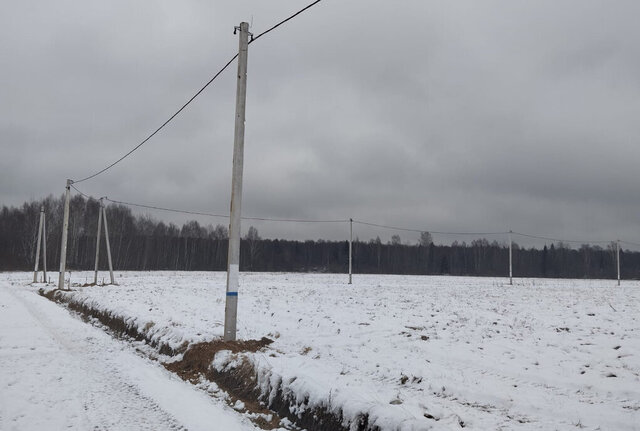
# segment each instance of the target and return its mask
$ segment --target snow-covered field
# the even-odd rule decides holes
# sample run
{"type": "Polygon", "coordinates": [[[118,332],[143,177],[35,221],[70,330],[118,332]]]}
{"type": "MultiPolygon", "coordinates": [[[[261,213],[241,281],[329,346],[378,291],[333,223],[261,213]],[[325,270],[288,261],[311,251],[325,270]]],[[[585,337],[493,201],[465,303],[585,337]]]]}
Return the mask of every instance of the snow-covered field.
{"type": "MultiPolygon", "coordinates": [[[[450,277],[355,275],[353,284],[348,286],[346,275],[242,273],[240,283],[238,334],[242,339],[269,337],[275,340],[266,352],[250,354],[265,389],[276,380],[310,405],[323,405],[342,410],[346,419],[368,412],[370,421],[387,430],[458,429],[495,430],[549,430],[560,429],[640,430],[640,282],[623,281],[622,288],[607,280],[516,279],[513,287],[506,279],[450,277]]],[[[226,273],[162,272],[115,272],[119,286],[74,288],[73,299],[99,309],[108,310],[135,324],[150,337],[175,347],[222,336],[226,273]]],[[[13,281],[15,289],[23,289],[33,275],[26,273],[0,274],[4,284],[13,281]]],[[[80,284],[93,280],[90,273],[73,273],[72,282],[80,284]]],[[[221,368],[229,358],[219,355],[214,362],[221,368]]]]}

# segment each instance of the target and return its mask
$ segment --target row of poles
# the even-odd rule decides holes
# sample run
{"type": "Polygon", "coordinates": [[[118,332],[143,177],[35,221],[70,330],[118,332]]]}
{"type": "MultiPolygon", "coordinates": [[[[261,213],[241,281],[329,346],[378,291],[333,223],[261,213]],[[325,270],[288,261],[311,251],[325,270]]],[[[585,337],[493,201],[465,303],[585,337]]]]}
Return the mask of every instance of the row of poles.
{"type": "MultiPolygon", "coordinates": [[[[513,286],[513,244],[512,237],[513,231],[509,229],[508,236],[509,274],[509,284],[513,286]]],[[[353,232],[353,220],[351,217],[349,220],[350,226],[349,233],[350,231],[349,242],[349,261],[348,265],[349,275],[349,279],[348,284],[352,284],[352,254],[353,232]]],[[[617,284],[619,287],[621,283],[620,260],[620,240],[615,240],[616,248],[616,258],[617,280],[617,284]]]]}
{"type": "MultiPolygon", "coordinates": [[[[236,339],[236,330],[239,278],[239,266],[242,190],[243,163],[245,125],[246,92],[247,78],[247,65],[249,38],[254,36],[249,33],[249,23],[241,22],[239,26],[234,28],[234,33],[239,33],[239,41],[237,79],[235,122],[230,219],[225,312],[224,341],[232,341],[236,339]]],[[[63,290],[66,261],[70,190],[73,180],[67,180],[66,186],[60,266],[59,288],[63,290]]],[[[353,219],[350,219],[349,256],[349,284],[352,284],[352,263],[353,219]]],[[[513,284],[511,231],[509,233],[509,283],[513,284]]],[[[111,278],[111,282],[114,283],[109,244],[107,233],[106,238],[111,278]]],[[[617,246],[618,286],[620,281],[619,241],[617,246]]],[[[101,201],[101,215],[104,219],[106,235],[107,230],[106,215],[101,201]]],[[[98,239],[96,254],[96,276],[95,280],[97,283],[97,269],[99,253],[99,241],[98,239]]],[[[300,13],[299,12],[282,22],[285,22],[300,13]]],[[[99,223],[98,234],[99,238],[101,228],[99,223]]],[[[267,31],[271,31],[281,23],[267,31]]],[[[318,1],[302,10],[307,9],[318,1]]]]}
{"type": "MultiPolygon", "coordinates": [[[[96,246],[94,276],[94,285],[98,282],[98,268],[100,256],[100,249],[102,228],[104,224],[104,232],[111,285],[115,283],[106,212],[103,198],[99,198],[98,224],[96,238],[96,246]]],[[[46,244],[46,214],[43,206],[40,211],[37,239],[33,282],[37,284],[37,276],[39,271],[40,257],[42,255],[42,263],[43,281],[47,281],[46,244]]],[[[66,235],[69,214],[68,210],[69,200],[65,195],[65,206],[63,224],[62,250],[60,266],[60,276],[58,285],[60,289],[64,289],[64,276],[66,269],[66,250],[67,246],[66,235]]],[[[353,278],[353,224],[354,220],[350,217],[349,222],[348,265],[348,284],[352,284],[353,278]]],[[[513,286],[513,250],[512,231],[508,231],[509,284],[513,286]]],[[[619,286],[621,281],[620,262],[620,240],[616,240],[616,260],[617,282],[619,286]]],[[[239,274],[239,246],[237,252],[238,259],[235,263],[232,273],[228,273],[228,278],[232,278],[232,283],[237,283],[239,274]]],[[[69,188],[71,183],[67,183],[69,188]]]]}
{"type": "MultiPolygon", "coordinates": [[[[94,284],[98,284],[98,275],[102,226],[104,225],[104,233],[107,253],[107,257],[111,284],[115,284],[115,280],[113,267],[105,206],[102,197],[99,202],[98,226],[96,240],[95,266],[94,277],[94,284]]],[[[39,264],[39,259],[42,249],[42,262],[43,282],[47,281],[46,244],[46,214],[43,206],[40,211],[39,225],[38,229],[34,272],[33,281],[36,284],[38,280],[39,264]]],[[[61,249],[60,270],[58,284],[58,289],[64,289],[64,281],[66,269],[67,236],[69,217],[69,194],[70,180],[68,180],[65,201],[63,220],[63,229],[61,249]]]]}
{"type": "MultiPolygon", "coordinates": [[[[99,198],[99,206],[98,225],[96,239],[95,267],[94,272],[94,284],[97,284],[98,276],[98,266],[100,255],[100,249],[102,226],[104,222],[104,231],[111,284],[115,284],[106,213],[103,198],[99,198]]],[[[40,213],[36,250],[34,274],[33,282],[37,283],[37,276],[39,269],[39,260],[41,254],[42,256],[43,270],[43,280],[46,281],[47,277],[46,250],[46,214],[43,206],[40,213]]],[[[354,220],[350,217],[349,222],[348,265],[348,284],[352,284],[353,276],[353,224],[354,220]]],[[[509,278],[509,284],[513,286],[513,247],[512,236],[513,232],[509,230],[508,234],[509,278]]],[[[619,286],[621,277],[620,267],[620,240],[615,241],[616,247],[616,260],[617,280],[619,286]]],[[[63,238],[61,266],[61,274],[64,274],[66,259],[66,235],[63,233],[63,238]]],[[[67,200],[65,198],[65,212],[66,216],[62,226],[68,226],[67,200]]],[[[64,280],[62,276],[59,281],[59,288],[64,288],[64,280]]],[[[237,278],[239,270],[234,267],[236,274],[230,275],[237,278]]]]}

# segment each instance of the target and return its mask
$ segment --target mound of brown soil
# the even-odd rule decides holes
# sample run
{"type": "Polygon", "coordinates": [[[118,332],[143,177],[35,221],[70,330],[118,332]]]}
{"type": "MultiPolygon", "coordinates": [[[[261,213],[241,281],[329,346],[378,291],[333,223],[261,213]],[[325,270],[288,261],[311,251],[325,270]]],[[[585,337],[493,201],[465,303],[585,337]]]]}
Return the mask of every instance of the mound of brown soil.
{"type": "Polygon", "coordinates": [[[217,340],[199,343],[190,346],[183,356],[182,360],[166,364],[165,367],[169,370],[176,373],[183,379],[193,381],[197,380],[200,374],[207,375],[209,370],[209,367],[216,353],[227,349],[233,353],[246,352],[255,352],[273,343],[273,340],[264,337],[259,340],[247,340],[229,341],[217,340]]]}

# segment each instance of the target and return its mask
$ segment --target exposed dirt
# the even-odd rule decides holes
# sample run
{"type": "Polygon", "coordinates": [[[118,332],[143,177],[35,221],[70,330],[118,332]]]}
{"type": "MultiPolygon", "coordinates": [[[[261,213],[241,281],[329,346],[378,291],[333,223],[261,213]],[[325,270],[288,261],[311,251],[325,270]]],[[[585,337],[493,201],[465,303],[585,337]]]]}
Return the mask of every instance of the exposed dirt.
{"type": "Polygon", "coordinates": [[[233,353],[246,352],[255,352],[273,343],[273,340],[264,337],[260,340],[247,340],[229,341],[217,340],[199,343],[191,345],[185,352],[182,360],[175,362],[164,364],[167,369],[177,374],[185,380],[196,381],[201,374],[204,375],[209,371],[209,367],[214,358],[215,354],[220,351],[228,350],[233,353]]]}
{"type": "Polygon", "coordinates": [[[229,404],[233,406],[238,400],[244,402],[246,412],[259,414],[251,420],[261,428],[268,430],[280,427],[281,418],[286,418],[296,425],[309,431],[379,431],[379,427],[370,425],[368,415],[362,415],[349,426],[343,425],[343,415],[341,411],[336,413],[325,406],[310,408],[306,399],[301,404],[293,394],[283,389],[281,384],[272,390],[271,394],[262,394],[257,384],[257,372],[249,360],[240,356],[240,364],[230,370],[221,372],[210,366],[216,353],[225,350],[238,354],[256,352],[269,346],[274,341],[265,337],[259,340],[226,341],[218,340],[194,344],[188,347],[184,345],[177,349],[150,339],[134,325],[128,324],[121,317],[112,315],[104,311],[94,309],[71,299],[58,289],[45,292],[41,289],[39,293],[51,300],[65,305],[85,318],[95,318],[118,335],[123,335],[139,341],[143,341],[157,349],[161,354],[172,356],[183,353],[183,358],[179,361],[162,364],[188,382],[197,383],[201,377],[215,383],[230,396],[229,404]],[[292,413],[296,411],[303,413],[292,413]]]}
{"type": "Polygon", "coordinates": [[[255,371],[249,362],[245,360],[231,373],[219,373],[209,367],[216,353],[227,349],[233,353],[248,352],[255,352],[273,343],[271,339],[264,337],[260,340],[246,340],[230,341],[216,340],[194,344],[189,347],[180,361],[162,364],[169,370],[177,374],[182,378],[196,384],[202,376],[208,380],[216,383],[219,387],[227,392],[231,396],[230,404],[234,405],[237,400],[243,401],[246,410],[263,415],[253,421],[263,429],[274,429],[279,428],[281,418],[272,411],[264,407],[258,400],[256,388],[257,383],[255,371]],[[272,420],[266,420],[268,416],[272,420]]]}

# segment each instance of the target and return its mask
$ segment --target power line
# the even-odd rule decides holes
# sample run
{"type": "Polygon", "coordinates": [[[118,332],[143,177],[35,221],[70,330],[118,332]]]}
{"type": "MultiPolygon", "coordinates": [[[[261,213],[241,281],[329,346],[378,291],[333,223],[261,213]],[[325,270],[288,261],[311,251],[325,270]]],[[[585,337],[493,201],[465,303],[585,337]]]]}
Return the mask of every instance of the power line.
{"type": "Polygon", "coordinates": [[[96,199],[91,196],[87,195],[81,191],[72,184],[70,186],[77,192],[84,197],[88,199],[96,199]]]}
{"type": "Polygon", "coordinates": [[[285,23],[299,15],[313,6],[320,2],[322,0],[317,0],[285,19],[281,21],[267,30],[261,33],[254,37],[252,37],[251,41],[248,43],[251,43],[285,23]]]}
{"type": "MultiPolygon", "coordinates": [[[[105,196],[103,200],[116,204],[135,207],[178,213],[211,217],[224,218],[229,218],[229,214],[220,214],[187,210],[178,209],[128,202],[111,199],[105,196]]],[[[345,223],[349,221],[348,219],[330,219],[325,220],[309,219],[272,218],[262,217],[242,217],[243,220],[247,220],[273,222],[309,223],[345,223]]],[[[97,199],[84,193],[72,184],[71,187],[77,192],[87,199],[97,199]]]]}
{"type": "MultiPolygon", "coordinates": [[[[129,206],[132,206],[163,211],[187,214],[223,218],[229,218],[229,214],[218,214],[186,210],[182,210],[141,204],[119,201],[106,198],[104,199],[113,203],[129,206]]],[[[317,220],[295,219],[282,219],[276,218],[254,217],[242,217],[243,220],[263,221],[274,222],[283,222],[306,223],[333,223],[348,222],[348,220],[317,220]]]]}
{"type": "MultiPolygon", "coordinates": [[[[508,231],[500,232],[454,232],[434,231],[422,229],[415,229],[372,223],[354,219],[352,223],[363,225],[393,230],[421,233],[428,232],[432,234],[449,235],[505,235],[509,233],[508,231]]],[[[110,199],[105,196],[104,199],[112,203],[130,206],[176,213],[222,218],[229,218],[229,215],[169,208],[121,201],[110,199]]],[[[256,217],[242,217],[243,220],[274,222],[309,223],[348,223],[350,219],[302,219],[280,218],[256,217]]],[[[533,239],[539,239],[548,241],[581,244],[610,244],[616,241],[590,241],[570,240],[551,237],[534,235],[512,231],[511,234],[533,239]]],[[[84,193],[71,183],[73,189],[85,198],[99,200],[84,193]]],[[[628,241],[620,240],[621,243],[640,247],[640,243],[628,241]]]]}
{"type": "Polygon", "coordinates": [[[158,210],[169,212],[188,214],[193,215],[197,215],[213,217],[222,218],[229,218],[229,215],[226,215],[210,213],[194,211],[169,208],[133,203],[114,200],[110,199],[107,196],[106,200],[112,203],[119,204],[127,206],[141,207],[142,208],[158,210]]]}
{"type": "Polygon", "coordinates": [[[635,246],[640,247],[640,243],[637,243],[628,241],[620,240],[621,243],[625,243],[626,244],[635,246]]]}
{"type": "Polygon", "coordinates": [[[583,244],[609,244],[613,241],[591,241],[569,240],[556,238],[540,236],[533,235],[517,232],[512,232],[513,235],[516,235],[534,239],[540,239],[550,241],[570,243],[583,244]]]}
{"type": "Polygon", "coordinates": [[[418,229],[406,228],[380,224],[372,223],[354,219],[353,223],[375,227],[393,230],[413,232],[421,233],[424,232],[428,232],[433,234],[452,235],[503,235],[509,232],[448,232],[434,231],[423,229],[418,229]]]}
{"type": "Polygon", "coordinates": [[[235,54],[206,84],[201,88],[166,121],[159,127],[141,142],[123,156],[103,169],[89,176],[79,180],[74,180],[74,183],[79,183],[93,178],[103,173],[123,160],[137,150],[154,136],[168,124],[178,115],[197,97],[232,63],[236,59],[239,54],[235,54]]]}
{"type": "Polygon", "coordinates": [[[329,220],[299,219],[286,219],[270,218],[248,217],[242,217],[243,220],[266,221],[284,222],[303,223],[346,223],[350,221],[347,219],[333,219],[329,220]]]}
{"type": "MultiPolygon", "coordinates": [[[[78,183],[86,181],[95,177],[103,173],[122,161],[138,149],[147,142],[168,124],[177,116],[211,84],[238,56],[236,53],[219,71],[184,104],[160,126],[136,146],[117,160],[99,171],[93,174],[79,180],[74,180],[74,183],[78,183]]],[[[267,30],[252,38],[249,43],[251,43],[302,13],[322,0],[317,0],[304,8],[273,26],[267,30]]]]}
{"type": "MultiPolygon", "coordinates": [[[[229,215],[226,215],[210,213],[193,211],[177,209],[141,204],[121,201],[111,199],[106,196],[105,195],[104,200],[113,203],[128,206],[138,207],[177,213],[206,216],[212,217],[229,218],[229,215]]],[[[77,192],[84,197],[88,199],[92,199],[97,200],[97,199],[84,193],[72,184],[71,187],[77,192]]]]}

